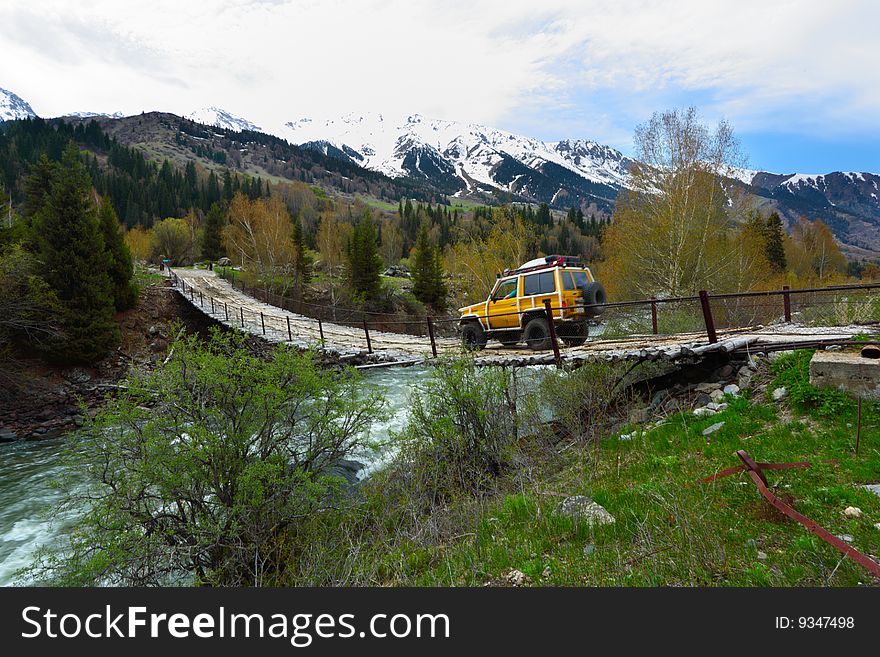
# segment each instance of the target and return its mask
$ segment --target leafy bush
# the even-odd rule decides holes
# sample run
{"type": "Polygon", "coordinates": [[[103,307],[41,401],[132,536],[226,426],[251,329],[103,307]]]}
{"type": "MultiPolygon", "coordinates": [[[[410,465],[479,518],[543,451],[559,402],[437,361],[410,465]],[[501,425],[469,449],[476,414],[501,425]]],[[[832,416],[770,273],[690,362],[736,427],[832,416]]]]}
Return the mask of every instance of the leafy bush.
{"type": "Polygon", "coordinates": [[[84,431],[83,440],[71,455],[71,472],[85,472],[91,482],[84,499],[71,499],[70,504],[90,507],[62,549],[41,554],[29,574],[34,579],[66,585],[118,584],[129,585],[159,585],[182,581],[227,585],[257,585],[283,571],[289,557],[281,548],[281,539],[306,525],[315,514],[332,507],[342,481],[326,474],[342,458],[367,447],[365,433],[382,412],[384,402],[378,394],[361,395],[357,375],[341,377],[318,369],[312,357],[280,346],[269,363],[249,354],[241,336],[215,333],[207,344],[192,336],[174,342],[171,359],[153,372],[131,379],[120,398],[108,404],[84,431]]]}
{"type": "Polygon", "coordinates": [[[513,444],[517,435],[517,415],[508,373],[500,368],[477,368],[471,359],[444,361],[435,367],[429,379],[413,392],[408,420],[401,434],[401,461],[398,466],[409,483],[412,494],[433,504],[447,500],[462,492],[478,494],[491,488],[492,481],[507,469],[513,458],[513,444]]]}
{"type": "Polygon", "coordinates": [[[604,363],[586,363],[568,372],[549,371],[541,381],[534,399],[538,409],[545,409],[564,437],[587,440],[606,435],[618,417],[625,409],[630,399],[623,381],[624,371],[620,366],[604,363]]]}

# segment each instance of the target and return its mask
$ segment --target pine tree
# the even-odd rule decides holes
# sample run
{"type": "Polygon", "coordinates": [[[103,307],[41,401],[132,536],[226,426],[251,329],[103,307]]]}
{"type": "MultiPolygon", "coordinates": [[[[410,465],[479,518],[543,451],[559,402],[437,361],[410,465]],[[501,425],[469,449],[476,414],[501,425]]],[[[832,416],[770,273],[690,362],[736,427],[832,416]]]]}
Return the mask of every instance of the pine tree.
{"type": "Polygon", "coordinates": [[[415,298],[424,303],[433,304],[435,297],[433,274],[434,274],[434,251],[428,237],[427,223],[423,223],[418,233],[414,248],[412,275],[413,286],[412,291],[415,298]]]}
{"type": "Polygon", "coordinates": [[[108,260],[91,193],[91,183],[79,157],[78,148],[71,142],[63,153],[61,164],[52,179],[44,205],[35,218],[44,268],[43,278],[56,293],[62,307],[58,322],[62,337],[53,341],[48,356],[61,363],[93,363],[118,344],[120,331],[113,319],[113,293],[108,268],[108,260]]]}
{"type": "Polygon", "coordinates": [[[548,204],[541,203],[535,215],[535,223],[542,226],[550,226],[552,223],[552,218],[548,204]]]}
{"type": "Polygon", "coordinates": [[[301,292],[303,286],[309,283],[311,276],[312,261],[307,250],[303,232],[302,224],[298,216],[293,221],[292,239],[294,252],[293,255],[293,261],[295,284],[297,291],[301,292]]]}
{"type": "Polygon", "coordinates": [[[45,206],[50,187],[51,181],[55,173],[56,166],[44,153],[31,167],[29,173],[24,183],[24,197],[23,211],[26,218],[31,219],[45,206]]]}
{"type": "Polygon", "coordinates": [[[225,254],[222,243],[222,230],[224,223],[224,213],[219,203],[215,203],[211,205],[205,219],[205,226],[202,237],[201,250],[201,257],[206,260],[213,261],[219,260],[225,254]]]}
{"type": "Polygon", "coordinates": [[[368,299],[376,299],[380,290],[380,272],[382,264],[378,249],[375,226],[369,211],[366,211],[354,227],[348,244],[347,253],[349,264],[350,285],[354,291],[368,299]]]}
{"type": "Polygon", "coordinates": [[[109,197],[104,196],[101,200],[98,214],[98,218],[108,260],[107,269],[112,284],[114,307],[118,312],[133,307],[136,302],[138,294],[137,286],[132,282],[133,266],[131,253],[125,242],[118,216],[110,201],[109,197]]]}
{"type": "Polygon", "coordinates": [[[784,246],[784,231],[781,219],[779,213],[775,211],[770,214],[765,223],[763,233],[765,240],[765,245],[767,258],[776,274],[785,272],[787,268],[787,264],[784,246]]]}

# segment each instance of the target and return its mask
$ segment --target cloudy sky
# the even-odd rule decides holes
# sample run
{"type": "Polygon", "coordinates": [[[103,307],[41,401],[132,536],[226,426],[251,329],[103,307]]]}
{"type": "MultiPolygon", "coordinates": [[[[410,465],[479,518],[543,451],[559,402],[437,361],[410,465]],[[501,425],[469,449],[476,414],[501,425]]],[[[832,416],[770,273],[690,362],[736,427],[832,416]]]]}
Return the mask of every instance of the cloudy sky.
{"type": "Polygon", "coordinates": [[[357,112],[421,113],[430,117],[477,122],[544,139],[589,138],[631,151],[633,128],[659,109],[695,105],[708,123],[724,117],[733,124],[753,168],[785,172],[880,171],[880,37],[880,3],[876,0],[578,0],[441,0],[279,0],[125,1],[0,0],[0,86],[21,95],[43,117],[81,110],[134,113],[156,110],[184,113],[213,104],[267,127],[306,116],[321,117],[357,112]]]}

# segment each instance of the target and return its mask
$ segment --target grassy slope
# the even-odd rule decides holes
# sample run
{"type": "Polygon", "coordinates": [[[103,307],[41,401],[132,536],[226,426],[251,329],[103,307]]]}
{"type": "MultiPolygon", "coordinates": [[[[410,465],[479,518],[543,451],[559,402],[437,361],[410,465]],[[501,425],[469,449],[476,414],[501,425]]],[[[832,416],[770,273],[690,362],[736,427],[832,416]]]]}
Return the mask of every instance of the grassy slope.
{"type": "MultiPolygon", "coordinates": [[[[405,583],[432,585],[502,583],[511,568],[525,572],[533,584],[550,585],[853,585],[878,582],[860,568],[801,526],[772,509],[746,474],[738,474],[703,486],[696,480],[739,463],[733,452],[745,448],[757,461],[778,462],[809,460],[815,464],[811,469],[770,472],[767,477],[779,495],[834,534],[851,534],[854,546],[864,553],[880,555],[880,499],[856,485],[880,480],[880,421],[876,405],[864,404],[861,455],[854,456],[855,404],[832,394],[833,403],[820,415],[821,402],[791,410],[788,402],[778,403],[763,399],[733,399],[728,410],[710,418],[698,419],[690,414],[679,415],[627,442],[611,435],[596,446],[572,446],[540,479],[539,490],[526,490],[495,502],[470,533],[451,545],[418,549],[409,557],[405,583]],[[583,494],[593,497],[616,517],[616,524],[593,529],[553,513],[562,495],[583,494]],[[859,519],[846,519],[842,510],[850,505],[860,507],[865,514],[859,519]],[[707,441],[701,430],[721,420],[726,424],[707,441]],[[824,464],[825,459],[837,459],[838,465],[824,464]]],[[[803,387],[805,357],[793,369],[776,380],[803,387]]]]}

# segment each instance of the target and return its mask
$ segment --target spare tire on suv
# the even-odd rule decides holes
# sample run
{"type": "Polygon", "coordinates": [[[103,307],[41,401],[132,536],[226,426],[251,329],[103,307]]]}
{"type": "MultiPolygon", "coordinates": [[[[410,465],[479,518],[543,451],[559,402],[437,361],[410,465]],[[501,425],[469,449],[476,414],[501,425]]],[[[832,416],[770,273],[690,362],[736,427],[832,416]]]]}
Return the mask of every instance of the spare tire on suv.
{"type": "Polygon", "coordinates": [[[607,301],[607,296],[603,286],[598,282],[593,282],[581,288],[584,302],[586,306],[585,313],[587,317],[597,317],[604,311],[600,306],[604,305],[607,301]]]}

